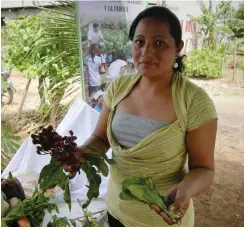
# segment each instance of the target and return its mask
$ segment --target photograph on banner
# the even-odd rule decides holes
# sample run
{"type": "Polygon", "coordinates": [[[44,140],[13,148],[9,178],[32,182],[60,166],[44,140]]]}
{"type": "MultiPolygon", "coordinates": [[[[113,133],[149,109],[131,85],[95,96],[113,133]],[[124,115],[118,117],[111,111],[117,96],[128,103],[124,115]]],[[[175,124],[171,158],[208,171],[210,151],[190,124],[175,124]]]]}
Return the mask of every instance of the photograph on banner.
{"type": "Polygon", "coordinates": [[[83,65],[83,71],[86,94],[86,101],[94,108],[99,111],[101,110],[102,97],[109,84],[117,77],[121,75],[134,73],[135,69],[131,54],[131,42],[128,37],[129,30],[130,26],[136,15],[147,7],[147,1],[79,1],[78,6],[81,34],[81,54],[83,65]]]}

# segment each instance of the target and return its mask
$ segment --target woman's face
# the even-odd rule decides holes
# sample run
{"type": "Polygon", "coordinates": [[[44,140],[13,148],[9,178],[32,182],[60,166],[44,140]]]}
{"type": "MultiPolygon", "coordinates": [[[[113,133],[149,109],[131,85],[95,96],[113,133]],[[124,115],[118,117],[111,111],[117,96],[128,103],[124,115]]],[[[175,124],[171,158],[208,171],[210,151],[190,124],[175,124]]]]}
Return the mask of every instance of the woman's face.
{"type": "Polygon", "coordinates": [[[140,21],[135,31],[132,46],[132,52],[134,63],[138,72],[142,75],[148,77],[161,76],[168,73],[172,73],[173,71],[172,67],[175,59],[179,54],[183,46],[183,42],[181,42],[180,46],[176,47],[174,38],[170,35],[170,28],[167,22],[161,21],[156,18],[145,18],[140,21]]]}

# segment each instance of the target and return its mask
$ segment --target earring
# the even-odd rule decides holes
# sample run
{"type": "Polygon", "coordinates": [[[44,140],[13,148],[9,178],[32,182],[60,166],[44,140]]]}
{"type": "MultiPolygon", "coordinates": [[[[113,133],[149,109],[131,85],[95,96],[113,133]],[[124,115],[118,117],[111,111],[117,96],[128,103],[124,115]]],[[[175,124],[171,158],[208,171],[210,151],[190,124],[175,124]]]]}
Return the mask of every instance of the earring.
{"type": "Polygon", "coordinates": [[[175,59],[173,66],[173,68],[176,68],[174,69],[178,68],[178,64],[175,59]]]}

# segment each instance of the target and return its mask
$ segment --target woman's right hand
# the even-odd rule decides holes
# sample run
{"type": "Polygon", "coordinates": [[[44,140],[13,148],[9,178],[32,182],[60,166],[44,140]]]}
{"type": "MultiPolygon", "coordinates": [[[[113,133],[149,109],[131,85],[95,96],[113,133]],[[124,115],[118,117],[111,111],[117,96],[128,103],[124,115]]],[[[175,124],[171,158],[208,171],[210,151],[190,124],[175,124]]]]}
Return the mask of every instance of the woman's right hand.
{"type": "Polygon", "coordinates": [[[64,170],[69,173],[70,177],[73,178],[80,169],[83,163],[84,165],[85,161],[85,157],[84,157],[86,153],[89,153],[89,149],[88,149],[84,146],[78,146],[80,147],[76,147],[74,151],[72,153],[71,157],[67,159],[59,159],[57,160],[60,165],[64,166],[64,170]]]}

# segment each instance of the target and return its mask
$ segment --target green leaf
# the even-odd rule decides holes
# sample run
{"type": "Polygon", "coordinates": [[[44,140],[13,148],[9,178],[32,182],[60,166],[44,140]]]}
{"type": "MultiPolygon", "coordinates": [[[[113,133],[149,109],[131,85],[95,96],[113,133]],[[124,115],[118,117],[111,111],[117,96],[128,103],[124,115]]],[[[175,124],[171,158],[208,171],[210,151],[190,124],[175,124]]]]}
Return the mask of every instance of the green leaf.
{"type": "Polygon", "coordinates": [[[1,220],[1,227],[8,227],[8,226],[5,221],[1,220]]]}
{"type": "Polygon", "coordinates": [[[47,165],[42,169],[40,174],[38,183],[40,184],[40,189],[45,190],[54,188],[57,184],[61,189],[65,190],[67,184],[67,180],[70,178],[63,172],[63,167],[57,164],[55,160],[52,158],[49,164],[47,165]]]}
{"type": "Polygon", "coordinates": [[[69,179],[67,179],[67,181],[64,192],[64,201],[68,204],[69,208],[70,211],[71,209],[71,199],[70,192],[69,183],[69,179]]]}
{"type": "Polygon", "coordinates": [[[91,145],[89,145],[88,144],[87,149],[89,149],[94,152],[95,152],[95,154],[93,153],[90,154],[89,152],[87,155],[87,157],[99,157],[98,154],[104,158],[109,164],[115,164],[115,161],[113,159],[109,159],[106,154],[107,153],[105,153],[102,151],[101,151],[95,147],[91,145]]]}
{"type": "Polygon", "coordinates": [[[48,223],[47,227],[69,227],[67,226],[71,227],[70,226],[68,219],[65,217],[58,218],[55,214],[53,217],[53,220],[48,223]]]}
{"type": "Polygon", "coordinates": [[[160,196],[156,189],[155,184],[153,180],[150,176],[144,176],[142,177],[132,178],[124,180],[122,183],[122,191],[120,194],[120,198],[126,200],[135,200],[135,199],[143,203],[150,205],[155,204],[159,206],[171,219],[174,223],[178,223],[181,217],[181,214],[177,212],[173,212],[169,211],[168,207],[169,201],[164,197],[160,196]]]}
{"type": "Polygon", "coordinates": [[[120,199],[125,200],[139,200],[137,199],[130,193],[131,192],[127,190],[123,190],[119,195],[120,199]]]}
{"type": "Polygon", "coordinates": [[[22,201],[18,201],[18,203],[13,207],[10,210],[4,218],[2,218],[2,222],[6,222],[7,226],[9,226],[15,222],[15,221],[21,217],[26,216],[29,220],[31,224],[31,226],[41,227],[43,219],[45,215],[45,212],[46,208],[50,212],[56,209],[57,205],[50,202],[50,198],[41,193],[41,194],[36,195],[28,198],[22,201]]]}
{"type": "Polygon", "coordinates": [[[76,222],[71,220],[70,223],[75,227],[76,227],[76,222]]]}
{"type": "Polygon", "coordinates": [[[109,170],[108,167],[105,162],[104,159],[99,159],[98,168],[98,169],[102,174],[102,175],[107,177],[108,175],[109,170]]]}
{"type": "Polygon", "coordinates": [[[99,189],[101,182],[101,176],[98,174],[96,169],[87,161],[84,165],[83,163],[82,169],[86,174],[89,182],[89,186],[86,186],[89,188],[87,194],[88,200],[83,204],[83,208],[86,208],[90,203],[93,198],[97,198],[99,195],[99,189]]]}
{"type": "Polygon", "coordinates": [[[10,87],[9,83],[6,81],[7,80],[3,78],[5,77],[1,77],[1,88],[2,92],[6,92],[10,87]]]}
{"type": "Polygon", "coordinates": [[[22,139],[18,136],[15,136],[11,135],[11,129],[9,126],[6,130],[2,130],[1,139],[1,152],[2,164],[1,162],[2,167],[5,167],[11,159],[12,155],[18,150],[20,146],[19,144],[19,140],[22,139]]]}
{"type": "Polygon", "coordinates": [[[110,164],[116,164],[115,160],[113,159],[109,159],[105,154],[104,159],[110,164]]]}

